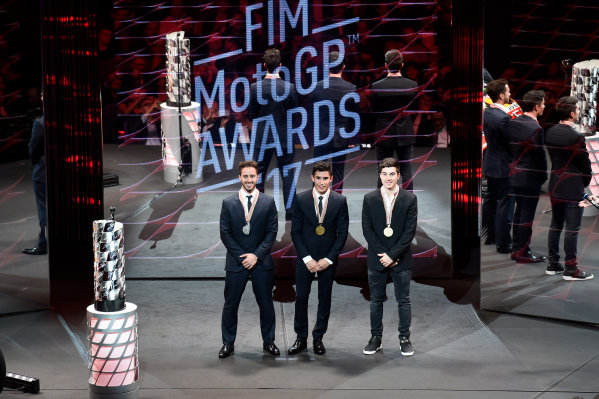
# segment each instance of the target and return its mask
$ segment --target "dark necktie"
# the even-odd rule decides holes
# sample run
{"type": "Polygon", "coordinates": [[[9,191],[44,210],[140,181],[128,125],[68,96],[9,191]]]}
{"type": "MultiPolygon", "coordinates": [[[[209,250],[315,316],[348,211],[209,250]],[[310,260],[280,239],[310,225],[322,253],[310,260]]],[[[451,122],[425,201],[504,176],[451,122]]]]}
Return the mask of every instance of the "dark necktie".
{"type": "Polygon", "coordinates": [[[252,195],[248,195],[247,198],[247,206],[248,214],[250,210],[252,205],[252,195]]]}
{"type": "Polygon", "coordinates": [[[319,202],[318,206],[319,216],[322,215],[323,207],[322,201],[323,197],[324,196],[319,196],[319,202]]]}

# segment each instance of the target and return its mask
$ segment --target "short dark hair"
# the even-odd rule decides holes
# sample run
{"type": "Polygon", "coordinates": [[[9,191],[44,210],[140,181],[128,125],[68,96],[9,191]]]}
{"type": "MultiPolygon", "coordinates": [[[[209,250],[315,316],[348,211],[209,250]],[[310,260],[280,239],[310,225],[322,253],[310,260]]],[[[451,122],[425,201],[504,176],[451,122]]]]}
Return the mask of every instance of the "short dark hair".
{"type": "Polygon", "coordinates": [[[392,49],[385,53],[385,63],[390,72],[393,73],[398,72],[402,68],[403,62],[403,56],[400,51],[396,49],[392,49]]]}
{"type": "Polygon", "coordinates": [[[239,174],[240,176],[243,169],[248,167],[252,167],[256,169],[256,173],[258,170],[258,164],[256,161],[252,160],[247,160],[249,161],[243,161],[239,162],[239,167],[238,165],[239,170],[239,174]]]}
{"type": "Polygon", "coordinates": [[[499,98],[501,94],[506,92],[506,85],[509,83],[504,79],[496,79],[488,83],[486,87],[486,92],[489,96],[493,102],[496,102],[499,98]]]}
{"type": "MultiPolygon", "coordinates": [[[[329,71],[336,74],[342,71],[344,63],[344,60],[340,60],[342,61],[337,65],[333,67],[329,68],[329,71]]],[[[338,60],[340,55],[338,51],[333,51],[329,53],[329,62],[334,62],[338,60]]]]}
{"type": "Polygon", "coordinates": [[[559,99],[555,107],[558,118],[563,121],[569,119],[571,113],[576,111],[578,100],[574,97],[568,96],[564,96],[559,99]]]}
{"type": "Polygon", "coordinates": [[[390,167],[395,167],[397,171],[398,175],[400,172],[400,164],[398,160],[394,158],[390,157],[386,158],[385,158],[379,163],[378,168],[378,173],[380,174],[383,168],[390,167]]]}
{"type": "Polygon", "coordinates": [[[281,58],[279,49],[274,48],[270,48],[265,51],[263,58],[264,63],[268,72],[271,73],[278,67],[280,66],[281,62],[281,58]]]}
{"type": "Polygon", "coordinates": [[[330,175],[332,175],[332,167],[330,163],[326,161],[318,161],[313,165],[312,172],[312,176],[313,176],[318,172],[329,172],[330,175]]]}
{"type": "Polygon", "coordinates": [[[545,93],[541,90],[531,90],[525,93],[520,104],[521,107],[524,112],[529,112],[533,111],[535,106],[540,106],[545,98],[545,93]]]}

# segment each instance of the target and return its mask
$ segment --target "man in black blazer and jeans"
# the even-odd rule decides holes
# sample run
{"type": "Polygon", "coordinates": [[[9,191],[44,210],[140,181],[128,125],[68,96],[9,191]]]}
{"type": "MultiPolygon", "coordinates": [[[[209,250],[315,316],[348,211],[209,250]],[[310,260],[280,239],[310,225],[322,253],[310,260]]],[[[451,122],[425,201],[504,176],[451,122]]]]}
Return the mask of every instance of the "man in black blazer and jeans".
{"type": "Polygon", "coordinates": [[[535,255],[529,248],[532,235],[532,227],[542,185],[547,179],[547,166],[544,145],[544,131],[537,121],[537,117],[542,116],[545,108],[544,91],[531,90],[522,97],[521,105],[524,115],[510,121],[508,130],[512,159],[510,166],[510,183],[514,191],[516,207],[513,219],[513,244],[511,258],[519,263],[532,263],[545,261],[547,257],[535,255]]]}
{"type": "MultiPolygon", "coordinates": [[[[415,139],[411,116],[402,114],[411,103],[418,93],[418,83],[402,76],[401,71],[403,64],[403,57],[400,51],[395,49],[388,51],[385,55],[385,66],[388,73],[385,78],[372,84],[370,93],[371,109],[376,115],[376,122],[375,127],[378,137],[375,146],[376,155],[379,162],[384,158],[396,156],[400,163],[402,187],[407,190],[413,190],[411,163],[413,156],[413,147],[415,139]]],[[[381,186],[380,180],[377,187],[381,186]]]]}
{"type": "Polygon", "coordinates": [[[556,112],[561,122],[548,129],[545,138],[545,143],[548,149],[552,164],[549,188],[552,210],[552,217],[548,237],[549,263],[546,270],[546,274],[552,275],[563,273],[563,279],[570,281],[593,279],[593,275],[580,270],[577,266],[577,240],[583,213],[582,201],[585,191],[591,180],[592,174],[591,164],[586,146],[585,138],[574,128],[574,122],[578,120],[579,110],[576,97],[561,97],[556,105],[556,112]],[[560,264],[559,243],[564,223],[566,227],[564,239],[565,268],[560,264]]]}
{"type": "MultiPolygon", "coordinates": [[[[323,104],[318,107],[318,120],[315,120],[315,137],[323,141],[329,139],[325,144],[317,145],[315,139],[314,156],[316,158],[347,149],[351,145],[355,145],[359,126],[359,109],[358,105],[359,99],[355,85],[344,80],[342,74],[345,67],[343,62],[338,63],[340,64],[329,69],[329,85],[326,89],[324,80],[318,81],[312,96],[313,104],[323,104]],[[353,119],[348,117],[348,112],[355,114],[353,119]],[[325,104],[332,104],[332,110],[329,106],[325,104]],[[345,102],[342,109],[341,102],[345,102]],[[333,126],[333,133],[329,130],[333,126]],[[329,115],[329,111],[335,115],[329,115]]],[[[332,189],[341,194],[343,187],[345,162],[348,155],[342,154],[330,158],[332,163],[332,189]]],[[[336,50],[329,54],[329,63],[338,62],[340,55],[336,50]]]]}
{"type": "Polygon", "coordinates": [[[222,315],[222,333],[223,345],[219,353],[219,358],[225,358],[233,354],[237,328],[237,314],[242,295],[245,289],[248,279],[252,279],[252,286],[260,311],[260,323],[264,350],[275,356],[279,356],[280,352],[274,342],[275,332],[275,315],[272,295],[274,283],[273,264],[270,252],[278,231],[278,223],[276,206],[272,197],[259,192],[256,187],[258,164],[254,161],[245,161],[239,163],[239,178],[242,186],[239,191],[223,200],[220,217],[220,237],[227,250],[225,268],[226,272],[224,296],[225,300],[222,315]]]}
{"type": "Polygon", "coordinates": [[[401,354],[407,357],[414,354],[410,340],[411,308],[409,296],[409,288],[411,279],[412,261],[411,243],[415,236],[417,224],[417,197],[412,193],[402,189],[398,185],[400,165],[395,158],[385,158],[380,163],[378,168],[383,187],[364,195],[362,214],[362,230],[368,245],[367,267],[371,299],[370,310],[371,338],[362,352],[367,355],[374,354],[382,347],[383,317],[383,304],[386,298],[386,287],[389,274],[393,282],[396,300],[398,304],[399,320],[398,328],[401,354]]]}
{"type": "Polygon", "coordinates": [[[297,338],[288,351],[291,356],[307,349],[308,323],[308,301],[313,279],[318,275],[318,307],[316,324],[312,332],[314,353],[321,355],[326,352],[322,339],[327,330],[331,304],[331,295],[338,258],[345,244],[348,235],[349,219],[347,202],[345,197],[329,189],[333,181],[331,166],[328,162],[320,161],[314,164],[311,178],[314,184],[312,189],[297,194],[293,204],[291,235],[297,254],[296,277],[296,296],[294,326],[297,338]]]}

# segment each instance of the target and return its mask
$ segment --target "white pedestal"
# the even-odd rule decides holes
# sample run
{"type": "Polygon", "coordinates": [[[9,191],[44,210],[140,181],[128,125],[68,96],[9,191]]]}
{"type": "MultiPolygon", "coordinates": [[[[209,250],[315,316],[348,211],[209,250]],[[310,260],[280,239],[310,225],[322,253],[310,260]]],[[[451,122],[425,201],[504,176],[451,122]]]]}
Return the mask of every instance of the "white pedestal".
{"type": "MultiPolygon", "coordinates": [[[[179,167],[181,159],[181,143],[179,131],[179,124],[178,107],[171,107],[162,102],[161,107],[161,123],[162,127],[163,151],[164,179],[170,183],[175,184],[179,176],[179,167]]],[[[182,136],[186,138],[191,145],[191,152],[192,172],[183,177],[183,184],[196,184],[202,182],[201,170],[199,177],[197,169],[200,157],[200,118],[200,104],[196,102],[192,102],[191,106],[181,107],[182,115],[181,120],[182,124],[181,128],[182,136]]]]}
{"type": "Polygon", "coordinates": [[[123,310],[115,312],[105,312],[97,311],[93,304],[87,307],[87,321],[90,359],[89,394],[90,399],[110,398],[119,399],[137,399],[139,395],[139,372],[137,326],[137,305],[127,302],[123,310]]]}

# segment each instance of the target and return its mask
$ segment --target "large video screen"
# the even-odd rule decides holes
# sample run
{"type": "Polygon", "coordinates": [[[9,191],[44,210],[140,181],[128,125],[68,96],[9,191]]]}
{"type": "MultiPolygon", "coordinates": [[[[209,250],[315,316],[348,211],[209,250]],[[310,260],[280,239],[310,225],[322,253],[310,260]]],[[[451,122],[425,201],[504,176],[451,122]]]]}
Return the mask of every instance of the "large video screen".
{"type": "Polygon", "coordinates": [[[311,187],[310,175],[313,163],[323,159],[343,166],[343,178],[334,181],[334,189],[347,196],[350,209],[350,236],[341,258],[338,275],[347,263],[347,278],[365,277],[366,248],[360,225],[362,195],[377,187],[376,146],[386,138],[386,129],[376,128],[382,113],[410,119],[414,129],[413,152],[407,161],[411,166],[410,188],[419,196],[419,234],[412,250],[422,276],[450,275],[450,218],[449,214],[450,172],[448,105],[450,97],[448,43],[448,12],[435,1],[338,1],[284,0],[228,2],[224,1],[174,1],[166,3],[116,1],[112,15],[112,24],[100,28],[102,71],[105,82],[103,96],[105,173],[119,175],[121,185],[105,188],[105,205],[117,205],[117,216],[125,223],[128,277],[222,277],[225,250],[219,239],[218,220],[222,199],[239,190],[238,161],[253,159],[259,161],[272,152],[272,161],[262,177],[266,193],[273,195],[279,212],[279,235],[272,252],[280,271],[295,265],[295,255],[286,221],[295,193],[311,187]],[[193,149],[183,184],[174,185],[167,173],[178,173],[180,158],[169,164],[169,156],[178,151],[179,140],[170,146],[163,138],[167,81],[165,35],[182,30],[189,41],[190,72],[193,103],[182,109],[182,125],[193,133],[189,142],[193,149]],[[250,86],[266,78],[263,56],[268,48],[279,49],[282,63],[275,72],[287,85],[283,92],[272,91],[277,101],[295,100],[287,111],[284,130],[277,114],[251,115],[250,86]],[[402,75],[416,83],[413,96],[404,104],[390,105],[383,111],[372,109],[372,84],[387,75],[384,54],[394,48],[403,54],[402,75]],[[330,71],[337,68],[343,63],[342,79],[356,86],[337,103],[315,96],[318,82],[328,88],[330,71]],[[339,116],[348,122],[342,130],[323,129],[320,121],[328,119],[332,127],[339,116]],[[339,52],[339,58],[331,60],[330,52],[339,52]],[[333,145],[337,136],[344,140],[341,145],[333,145]]]}

